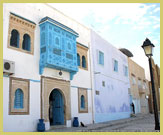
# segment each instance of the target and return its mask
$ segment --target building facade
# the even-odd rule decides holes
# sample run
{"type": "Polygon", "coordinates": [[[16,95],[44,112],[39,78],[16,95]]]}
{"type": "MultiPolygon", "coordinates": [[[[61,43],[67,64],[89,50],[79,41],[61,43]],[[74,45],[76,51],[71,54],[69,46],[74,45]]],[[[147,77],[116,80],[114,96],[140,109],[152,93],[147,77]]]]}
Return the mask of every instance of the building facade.
{"type": "Polygon", "coordinates": [[[135,63],[125,55],[121,51],[114,47],[95,32],[86,27],[65,15],[48,4],[12,3],[12,4],[3,4],[3,98],[3,128],[4,132],[23,132],[36,131],[39,119],[44,119],[45,127],[47,131],[54,126],[62,125],[68,127],[72,127],[74,117],[78,117],[78,121],[87,124],[96,123],[120,119],[126,118],[130,117],[131,111],[130,103],[134,102],[136,109],[136,113],[142,112],[147,113],[147,106],[145,97],[149,95],[146,84],[147,80],[145,80],[144,69],[135,63]],[[131,85],[133,82],[131,78],[133,75],[137,77],[136,84],[131,85]]]}
{"type": "Polygon", "coordinates": [[[94,111],[95,123],[103,122],[108,121],[126,118],[130,117],[130,104],[128,90],[130,87],[130,83],[128,73],[128,60],[126,55],[125,55],[120,51],[98,35],[97,33],[92,30],[91,33],[91,45],[92,63],[93,73],[92,73],[94,81],[93,85],[94,93],[94,111]]]}
{"type": "Polygon", "coordinates": [[[148,105],[149,90],[148,82],[145,78],[145,72],[143,68],[132,60],[131,58],[128,58],[129,71],[130,83],[130,96],[131,100],[133,103],[135,107],[135,113],[149,113],[149,103],[148,105]]]}
{"type": "Polygon", "coordinates": [[[89,52],[90,34],[89,29],[63,14],[47,4],[21,4],[16,3],[14,4],[4,4],[3,11],[3,54],[4,67],[3,86],[3,112],[3,127],[5,132],[8,131],[16,132],[23,131],[36,131],[37,127],[38,119],[44,119],[46,130],[50,129],[51,126],[64,125],[68,127],[72,126],[73,118],[78,117],[79,121],[89,125],[93,121],[92,112],[92,96],[90,62],[89,52]]]}

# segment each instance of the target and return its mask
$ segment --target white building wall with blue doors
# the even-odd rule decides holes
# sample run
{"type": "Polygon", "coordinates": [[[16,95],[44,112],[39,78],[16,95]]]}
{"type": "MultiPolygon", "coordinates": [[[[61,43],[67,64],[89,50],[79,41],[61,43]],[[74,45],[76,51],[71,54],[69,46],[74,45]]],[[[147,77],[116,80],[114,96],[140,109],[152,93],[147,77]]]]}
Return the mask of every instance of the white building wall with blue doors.
{"type": "Polygon", "coordinates": [[[93,62],[94,90],[94,101],[95,105],[94,109],[95,117],[95,123],[120,119],[126,118],[130,117],[130,101],[128,91],[130,87],[129,81],[128,70],[128,62],[127,57],[105,40],[92,30],[91,33],[91,42],[92,58],[93,62]]]}
{"type": "MultiPolygon", "coordinates": [[[[90,124],[93,120],[92,113],[93,109],[92,108],[92,88],[91,84],[89,48],[90,38],[90,33],[89,29],[55,9],[46,4],[22,3],[6,3],[3,7],[3,59],[15,62],[15,73],[9,77],[4,75],[3,80],[3,127],[5,132],[10,132],[36,131],[38,120],[41,116],[41,76],[39,73],[40,48],[40,30],[39,23],[41,19],[47,16],[67,26],[72,29],[79,34],[77,41],[87,47],[88,47],[88,70],[84,70],[79,68],[78,72],[75,74],[73,80],[70,80],[70,76],[69,72],[62,71],[62,76],[58,76],[59,70],[46,67],[44,69],[42,75],[48,77],[55,78],[63,80],[70,81],[71,108],[71,121],[67,121],[65,125],[69,127],[72,126],[73,117],[79,117],[79,122],[81,121],[86,124],[90,124]],[[10,12],[32,21],[36,23],[36,27],[34,31],[34,51],[33,55],[12,49],[8,48],[8,42],[9,20],[10,12]],[[10,98],[9,94],[10,84],[10,77],[14,77],[18,78],[27,79],[29,80],[29,114],[25,115],[9,115],[9,102],[10,98]],[[79,113],[78,108],[78,88],[83,88],[87,90],[88,100],[88,113],[79,113]]],[[[49,123],[45,123],[46,125],[46,129],[49,129],[50,127],[49,123]]]]}

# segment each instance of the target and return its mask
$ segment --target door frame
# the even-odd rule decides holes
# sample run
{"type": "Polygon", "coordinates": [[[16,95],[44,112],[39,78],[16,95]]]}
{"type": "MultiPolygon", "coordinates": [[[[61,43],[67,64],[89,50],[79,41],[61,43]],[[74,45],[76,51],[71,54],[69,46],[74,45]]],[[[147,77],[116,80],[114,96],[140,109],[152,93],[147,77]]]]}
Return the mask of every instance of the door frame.
{"type": "Polygon", "coordinates": [[[71,98],[70,89],[70,81],[60,79],[49,77],[41,76],[41,96],[40,94],[41,98],[41,118],[44,119],[45,123],[48,123],[46,124],[50,125],[49,116],[49,98],[48,98],[53,89],[59,89],[61,94],[62,94],[64,102],[64,125],[67,125],[67,122],[70,121],[71,121],[71,100],[70,96],[71,98]]]}
{"type": "MultiPolygon", "coordinates": [[[[64,105],[65,103],[63,93],[62,94],[61,90],[57,89],[53,89],[50,94],[49,97],[49,112],[50,110],[50,96],[54,96],[51,94],[55,94],[55,92],[58,92],[60,94],[62,102],[61,100],[62,104],[63,113],[62,111],[63,115],[62,113],[63,117],[62,119],[63,119],[62,123],[63,121],[63,124],[58,124],[59,125],[64,125],[65,123],[65,113],[63,112],[65,112],[64,108],[65,110],[64,105]]],[[[53,113],[54,109],[53,107],[52,110],[52,116],[53,118],[52,119],[54,120],[54,111],[53,113]]],[[[50,123],[50,126],[57,125],[56,123],[55,125],[53,120],[53,124],[50,123]]],[[[50,121],[50,111],[49,113],[49,123],[50,121]]],[[[52,102],[53,102],[53,101],[52,100],[52,102]]],[[[52,106],[53,106],[53,105],[52,104],[52,106]]]]}

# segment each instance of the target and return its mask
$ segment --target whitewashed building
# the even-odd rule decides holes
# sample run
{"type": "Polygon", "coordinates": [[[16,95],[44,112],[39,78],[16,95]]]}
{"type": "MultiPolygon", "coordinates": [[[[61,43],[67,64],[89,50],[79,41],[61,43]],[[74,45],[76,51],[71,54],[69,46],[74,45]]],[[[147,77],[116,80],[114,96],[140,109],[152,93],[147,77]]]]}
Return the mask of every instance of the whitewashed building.
{"type": "Polygon", "coordinates": [[[4,132],[17,132],[36,131],[37,127],[38,119],[43,118],[45,121],[46,130],[50,129],[51,126],[64,125],[68,127],[72,126],[73,117],[78,117],[79,121],[85,124],[89,124],[93,122],[93,112],[92,105],[93,101],[92,94],[91,78],[90,57],[89,51],[90,37],[90,30],[47,4],[35,4],[15,3],[11,4],[7,3],[3,5],[3,59],[4,63],[3,86],[3,128],[4,132]]]}
{"type": "Polygon", "coordinates": [[[108,121],[126,118],[130,117],[131,110],[130,107],[130,100],[128,91],[130,87],[130,84],[128,72],[128,59],[126,55],[125,55],[120,51],[105,40],[92,30],[91,33],[91,45],[92,63],[93,73],[92,73],[94,81],[93,80],[94,98],[94,113],[95,123],[103,122],[108,121]]]}

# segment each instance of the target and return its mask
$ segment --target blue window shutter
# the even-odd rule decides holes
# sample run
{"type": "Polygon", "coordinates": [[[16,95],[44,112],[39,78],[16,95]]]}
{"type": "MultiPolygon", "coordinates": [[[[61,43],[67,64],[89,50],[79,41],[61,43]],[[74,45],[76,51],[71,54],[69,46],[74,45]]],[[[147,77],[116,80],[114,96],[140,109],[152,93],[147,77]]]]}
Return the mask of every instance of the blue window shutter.
{"type": "Polygon", "coordinates": [[[104,55],[103,52],[101,58],[102,56],[102,65],[104,65],[104,55]]]}
{"type": "Polygon", "coordinates": [[[116,61],[116,70],[118,73],[118,61],[116,61]]]}
{"type": "Polygon", "coordinates": [[[57,36],[55,39],[55,44],[59,45],[59,38],[57,36]]]}
{"type": "Polygon", "coordinates": [[[104,53],[100,51],[99,52],[99,64],[104,65],[104,53]]]}
{"type": "Polygon", "coordinates": [[[25,50],[30,51],[30,47],[31,49],[30,45],[31,47],[30,42],[30,36],[28,34],[24,34],[23,39],[23,43],[22,48],[25,50]]]}
{"type": "Polygon", "coordinates": [[[82,67],[85,68],[86,68],[86,61],[85,56],[82,56],[82,67]]]}
{"type": "Polygon", "coordinates": [[[83,95],[81,97],[81,108],[84,109],[85,107],[85,99],[83,95]]]}
{"type": "Polygon", "coordinates": [[[79,67],[80,65],[80,56],[81,55],[77,54],[77,61],[79,67]]]}
{"type": "Polygon", "coordinates": [[[19,32],[15,29],[14,28],[11,32],[10,45],[11,46],[18,48],[19,48],[19,32]]]}
{"type": "Polygon", "coordinates": [[[118,72],[118,61],[116,60],[114,60],[114,71],[118,72]]]}
{"type": "Polygon", "coordinates": [[[128,68],[129,67],[125,66],[125,76],[128,76],[128,68]]]}
{"type": "Polygon", "coordinates": [[[68,43],[68,49],[71,50],[71,45],[72,44],[68,43]]]}
{"type": "Polygon", "coordinates": [[[41,35],[41,45],[44,45],[45,43],[45,35],[44,31],[41,35]]]}
{"type": "Polygon", "coordinates": [[[53,34],[49,33],[49,44],[52,45],[52,35],[53,34]]]}
{"type": "Polygon", "coordinates": [[[14,108],[20,109],[23,108],[23,101],[24,95],[22,90],[21,89],[17,89],[15,92],[14,106],[14,108]]]}

